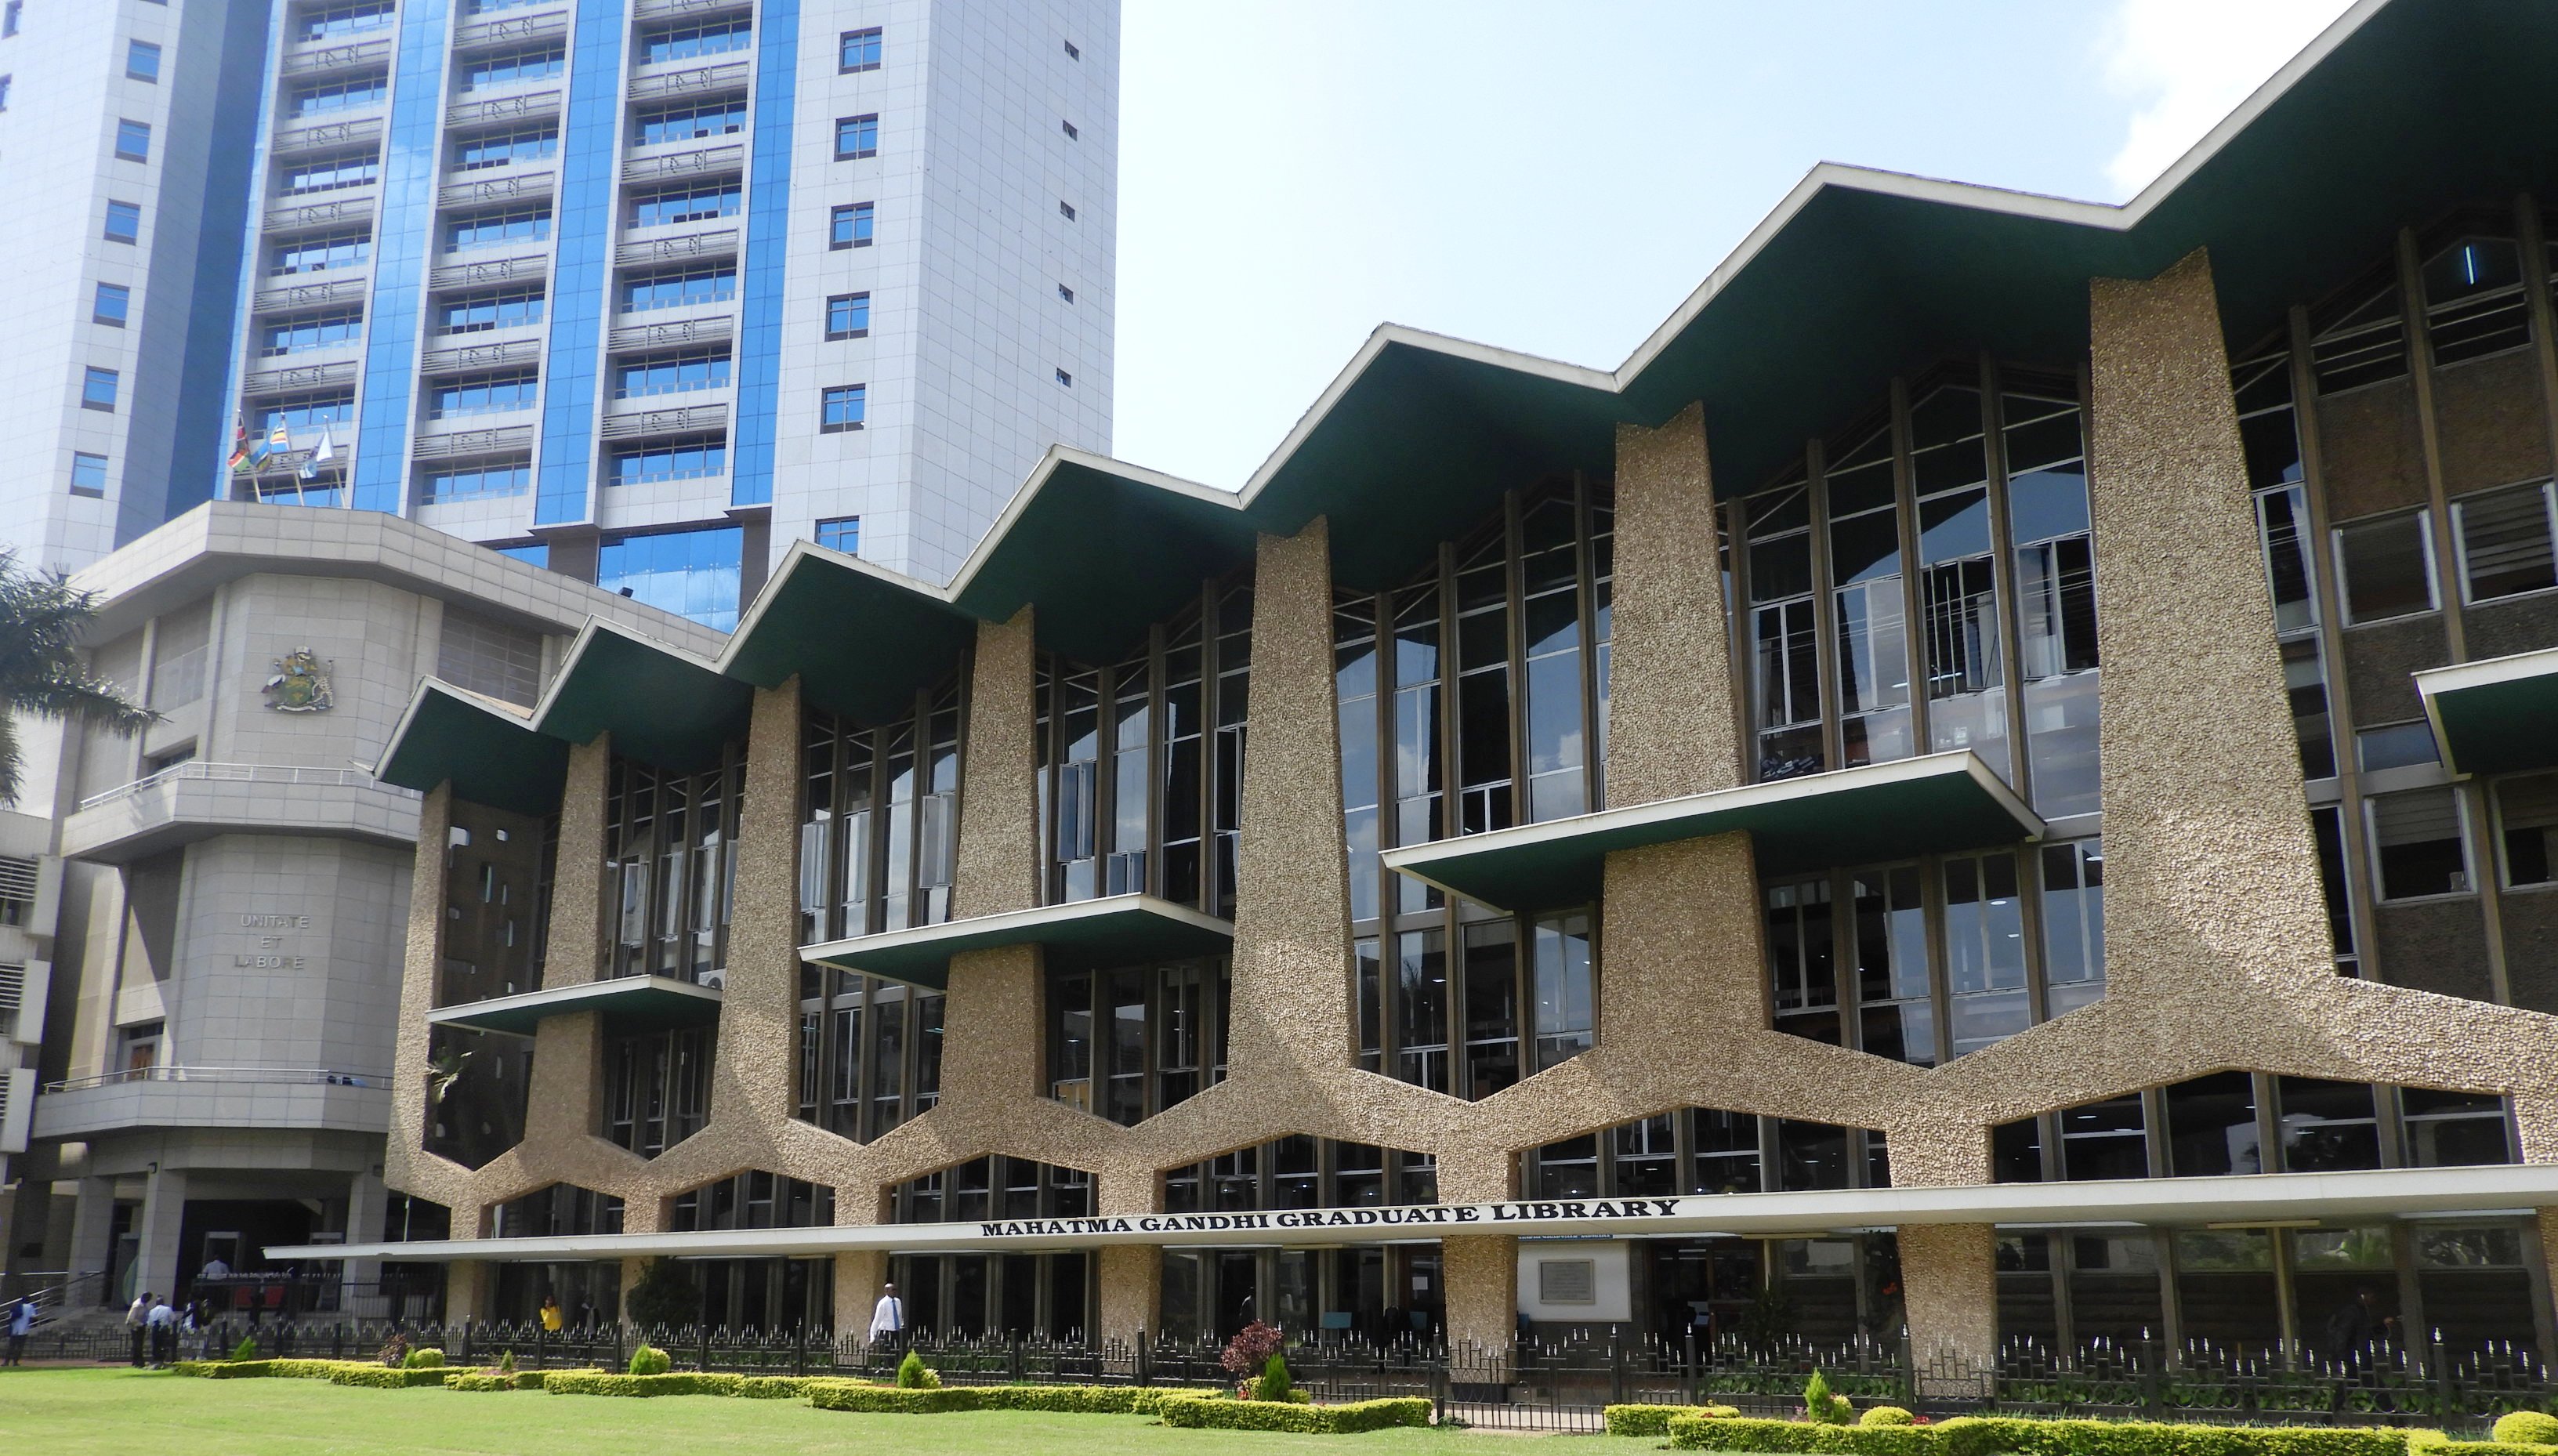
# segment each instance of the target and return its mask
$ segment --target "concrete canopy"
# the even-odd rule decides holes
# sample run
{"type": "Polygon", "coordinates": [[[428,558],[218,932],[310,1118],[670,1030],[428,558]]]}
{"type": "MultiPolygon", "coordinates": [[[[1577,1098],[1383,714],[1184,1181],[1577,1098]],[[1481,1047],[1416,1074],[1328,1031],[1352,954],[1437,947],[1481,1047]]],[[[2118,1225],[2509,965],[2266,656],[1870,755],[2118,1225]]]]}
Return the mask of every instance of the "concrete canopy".
{"type": "Polygon", "coordinates": [[[802,960],[935,990],[946,989],[950,959],[957,953],[1026,945],[1046,946],[1048,968],[1065,969],[1225,953],[1232,945],[1231,924],[1149,895],[1126,894],[886,932],[801,947],[802,960]]]}
{"type": "Polygon", "coordinates": [[[2558,767],[2558,648],[2417,672],[2415,679],[2446,767],[2456,774],[2494,775],[2558,767]]]}

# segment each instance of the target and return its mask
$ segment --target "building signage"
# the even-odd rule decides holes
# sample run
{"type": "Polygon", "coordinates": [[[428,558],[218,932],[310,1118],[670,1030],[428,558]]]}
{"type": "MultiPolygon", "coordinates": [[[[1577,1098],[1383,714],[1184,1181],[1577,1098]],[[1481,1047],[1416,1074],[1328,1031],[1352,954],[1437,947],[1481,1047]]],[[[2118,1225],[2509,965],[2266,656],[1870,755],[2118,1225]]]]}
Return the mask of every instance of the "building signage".
{"type": "Polygon", "coordinates": [[[987,1238],[1067,1238],[1117,1234],[1260,1233],[1319,1229],[1469,1225],[1505,1226],[1481,1232],[1525,1233],[1518,1225],[1584,1223],[1595,1220],[1664,1219],[1678,1216],[1681,1199],[1621,1199],[1549,1202],[1520,1202],[1481,1205],[1432,1205],[1256,1213],[1159,1215],[980,1222],[979,1237],[987,1238]]]}
{"type": "Polygon", "coordinates": [[[286,952],[286,932],[308,931],[311,925],[311,917],[298,914],[242,912],[237,917],[242,930],[252,933],[255,949],[250,953],[234,953],[234,967],[299,971],[306,968],[306,957],[286,952]]]}

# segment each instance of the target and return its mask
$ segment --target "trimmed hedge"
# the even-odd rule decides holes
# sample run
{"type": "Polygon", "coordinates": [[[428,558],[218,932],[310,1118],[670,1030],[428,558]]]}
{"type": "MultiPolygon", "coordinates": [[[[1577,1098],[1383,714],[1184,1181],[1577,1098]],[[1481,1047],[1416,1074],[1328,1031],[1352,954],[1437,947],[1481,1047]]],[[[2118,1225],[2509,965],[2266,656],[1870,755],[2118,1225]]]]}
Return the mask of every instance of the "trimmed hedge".
{"type": "MultiPolygon", "coordinates": [[[[1842,1456],[2407,1456],[2409,1441],[2404,1431],[2338,1427],[2240,1427],[2148,1422],[1960,1416],[1931,1426],[1830,1426],[1783,1420],[1716,1418],[1678,1415],[1667,1422],[1671,1446],[1677,1449],[1782,1453],[1838,1453],[1842,1456]]],[[[2491,1456],[2463,1450],[2455,1456],[2491,1456]]]]}
{"type": "Polygon", "coordinates": [[[1160,1414],[1167,1427],[1268,1431],[1310,1434],[1347,1434],[1403,1426],[1428,1426],[1433,1402],[1421,1397],[1384,1398],[1329,1406],[1259,1401],[1244,1401],[1189,1395],[1169,1395],[1161,1401],[1160,1414]]]}
{"type": "Polygon", "coordinates": [[[533,1371],[468,1370],[447,1372],[445,1383],[447,1388],[462,1391],[504,1391],[542,1389],[545,1384],[545,1373],[533,1371]]]}
{"type": "MultiPolygon", "coordinates": [[[[400,1377],[411,1372],[387,1368],[370,1361],[342,1361],[307,1359],[270,1359],[253,1361],[176,1362],[169,1368],[173,1374],[209,1379],[300,1378],[335,1381],[342,1372],[368,1372],[400,1377]]],[[[446,1371],[421,1372],[435,1376],[439,1382],[446,1371]]],[[[411,1383],[416,1384],[435,1383],[435,1380],[411,1383]]],[[[380,1383],[373,1382],[355,1382],[351,1383],[380,1383]]]]}
{"type": "Polygon", "coordinates": [[[326,1378],[334,1384],[369,1388],[405,1388],[443,1385],[448,1372],[440,1366],[414,1369],[350,1363],[331,1370],[326,1378]]]}
{"type": "Polygon", "coordinates": [[[1675,1416],[1726,1418],[1738,1416],[1738,1407],[1719,1405],[1690,1406],[1686,1405],[1626,1403],[1606,1405],[1604,1412],[1605,1430],[1610,1435],[1636,1437],[1669,1435],[1669,1420],[1675,1416]]]}
{"type": "Polygon", "coordinates": [[[809,1403],[819,1409],[875,1413],[924,1414],[986,1409],[1040,1411],[1053,1413],[1157,1414],[1164,1398],[1182,1392],[1148,1387],[1032,1385],[948,1386],[932,1389],[905,1388],[849,1380],[819,1378],[804,1383],[809,1403]]]}
{"type": "Polygon", "coordinates": [[[599,1371],[553,1372],[542,1385],[548,1393],[617,1396],[705,1395],[740,1396],[745,1377],[733,1374],[707,1373],[674,1373],[647,1375],[619,1375],[599,1371]]]}
{"type": "Polygon", "coordinates": [[[2518,1410],[2502,1415],[2492,1426],[2493,1443],[2539,1446],[2558,1446],[2558,1417],[2542,1411],[2518,1410]]]}

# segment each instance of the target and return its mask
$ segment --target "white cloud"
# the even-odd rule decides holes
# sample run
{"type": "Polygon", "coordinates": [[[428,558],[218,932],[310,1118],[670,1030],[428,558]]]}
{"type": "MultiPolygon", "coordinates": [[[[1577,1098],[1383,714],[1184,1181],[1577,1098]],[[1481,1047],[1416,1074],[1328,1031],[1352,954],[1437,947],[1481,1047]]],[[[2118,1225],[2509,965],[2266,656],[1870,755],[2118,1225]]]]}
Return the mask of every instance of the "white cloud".
{"type": "Polygon", "coordinates": [[[2121,0],[2101,39],[2107,84],[2135,103],[2123,145],[2107,165],[2108,177],[2123,198],[2137,194],[2350,6],[2351,0],[2121,0]]]}

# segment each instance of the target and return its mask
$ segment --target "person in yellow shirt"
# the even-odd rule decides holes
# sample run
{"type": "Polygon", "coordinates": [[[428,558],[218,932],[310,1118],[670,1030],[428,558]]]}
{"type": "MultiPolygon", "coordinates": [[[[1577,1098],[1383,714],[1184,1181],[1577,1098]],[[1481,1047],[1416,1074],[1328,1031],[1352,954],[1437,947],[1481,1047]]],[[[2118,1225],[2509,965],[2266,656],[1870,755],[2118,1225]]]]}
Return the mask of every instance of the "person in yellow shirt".
{"type": "Polygon", "coordinates": [[[563,1326],[563,1313],[554,1295],[546,1295],[538,1313],[542,1329],[547,1333],[559,1333],[563,1326]]]}

